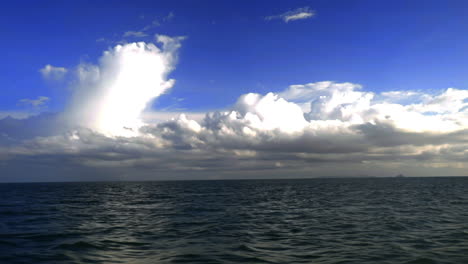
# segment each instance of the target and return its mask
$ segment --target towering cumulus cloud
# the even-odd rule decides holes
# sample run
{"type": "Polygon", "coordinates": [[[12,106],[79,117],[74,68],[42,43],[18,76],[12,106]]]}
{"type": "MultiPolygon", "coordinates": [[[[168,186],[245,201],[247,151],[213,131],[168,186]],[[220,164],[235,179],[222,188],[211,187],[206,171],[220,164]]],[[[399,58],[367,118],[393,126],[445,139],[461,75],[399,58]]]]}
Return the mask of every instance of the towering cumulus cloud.
{"type": "Polygon", "coordinates": [[[72,124],[87,127],[109,136],[127,136],[136,135],[139,127],[143,124],[140,117],[141,113],[151,101],[174,86],[175,80],[167,78],[168,74],[173,70],[177,59],[177,50],[180,46],[181,38],[172,38],[165,36],[157,36],[157,41],[162,45],[162,49],[151,43],[142,42],[119,45],[105,52],[99,61],[99,65],[85,64],[79,65],[77,70],[78,78],[74,91],[73,99],[67,112],[72,124]]]}

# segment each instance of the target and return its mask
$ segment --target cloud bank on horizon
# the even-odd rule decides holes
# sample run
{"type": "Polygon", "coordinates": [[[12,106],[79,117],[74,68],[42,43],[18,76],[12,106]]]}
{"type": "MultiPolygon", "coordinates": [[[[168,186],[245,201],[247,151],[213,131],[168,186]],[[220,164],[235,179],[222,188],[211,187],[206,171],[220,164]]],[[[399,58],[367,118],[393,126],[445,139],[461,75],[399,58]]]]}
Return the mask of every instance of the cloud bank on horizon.
{"type": "MultiPolygon", "coordinates": [[[[263,94],[249,93],[241,95],[233,106],[225,110],[207,113],[202,120],[189,119],[190,113],[157,123],[147,123],[142,117],[148,110],[149,104],[174,86],[175,80],[167,77],[175,68],[182,38],[158,35],[155,43],[136,42],[116,46],[104,52],[97,65],[83,63],[77,66],[71,87],[72,95],[65,112],[45,117],[37,116],[21,120],[10,118],[0,120],[0,169],[12,175],[18,171],[18,164],[47,168],[47,172],[79,169],[111,172],[112,175],[150,179],[162,175],[203,175],[207,177],[231,177],[240,171],[245,175],[278,175],[305,176],[392,175],[402,171],[408,174],[419,175],[432,172],[445,175],[466,173],[468,157],[468,90],[449,88],[436,94],[419,91],[389,91],[377,93],[366,91],[358,84],[326,81],[292,85],[282,91],[263,94]]],[[[41,72],[45,75],[68,73],[66,69],[47,65],[41,72]]]]}

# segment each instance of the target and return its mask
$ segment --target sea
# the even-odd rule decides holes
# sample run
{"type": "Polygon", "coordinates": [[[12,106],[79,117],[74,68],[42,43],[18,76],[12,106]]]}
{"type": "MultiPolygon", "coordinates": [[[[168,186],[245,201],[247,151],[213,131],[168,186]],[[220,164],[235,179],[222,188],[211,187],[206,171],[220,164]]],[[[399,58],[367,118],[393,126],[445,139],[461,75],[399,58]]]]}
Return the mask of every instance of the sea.
{"type": "Polygon", "coordinates": [[[0,263],[247,263],[462,263],[468,263],[468,177],[444,177],[422,178],[400,177],[396,178],[340,178],[284,180],[230,180],[208,181],[40,183],[0,183],[0,263]]]}

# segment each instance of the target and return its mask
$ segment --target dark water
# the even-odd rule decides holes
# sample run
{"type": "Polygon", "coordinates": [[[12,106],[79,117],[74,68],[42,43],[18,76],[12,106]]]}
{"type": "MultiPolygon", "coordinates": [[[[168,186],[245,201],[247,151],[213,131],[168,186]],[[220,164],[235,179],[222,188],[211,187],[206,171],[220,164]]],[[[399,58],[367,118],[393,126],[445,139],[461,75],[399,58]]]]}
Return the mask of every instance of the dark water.
{"type": "Polygon", "coordinates": [[[162,182],[0,184],[0,263],[468,263],[468,178],[388,178],[384,179],[340,179],[162,182]]]}

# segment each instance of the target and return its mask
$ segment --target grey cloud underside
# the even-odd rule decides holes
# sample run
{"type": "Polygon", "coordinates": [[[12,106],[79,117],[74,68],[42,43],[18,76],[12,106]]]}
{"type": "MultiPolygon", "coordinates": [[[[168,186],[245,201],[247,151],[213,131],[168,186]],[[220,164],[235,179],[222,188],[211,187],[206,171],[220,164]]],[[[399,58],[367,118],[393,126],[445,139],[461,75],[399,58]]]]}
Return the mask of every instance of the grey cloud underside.
{"type": "Polygon", "coordinates": [[[53,113],[42,113],[42,114],[22,119],[13,118],[9,116],[0,120],[0,145],[14,144],[18,144],[25,140],[41,136],[45,137],[66,132],[69,128],[63,120],[60,114],[53,113]]]}
{"type": "Polygon", "coordinates": [[[169,142],[174,149],[202,149],[211,150],[215,149],[236,150],[249,150],[266,152],[319,153],[347,153],[365,151],[366,147],[365,141],[357,135],[343,135],[337,139],[336,135],[326,134],[319,135],[306,131],[300,134],[292,135],[285,134],[280,131],[267,131],[261,132],[253,137],[248,137],[242,134],[241,127],[229,127],[237,134],[224,134],[221,128],[214,125],[212,120],[208,117],[205,121],[208,125],[204,127],[203,132],[197,133],[189,129],[186,129],[177,122],[169,122],[158,125],[154,127],[144,127],[141,131],[160,137],[169,142]]]}
{"type": "Polygon", "coordinates": [[[419,133],[402,131],[389,124],[374,124],[370,123],[352,126],[350,134],[316,134],[306,131],[297,135],[290,135],[275,131],[269,131],[250,138],[241,135],[223,135],[218,128],[211,128],[202,133],[195,133],[184,128],[175,122],[161,124],[155,127],[143,128],[146,133],[157,135],[169,142],[171,147],[182,150],[203,149],[209,151],[220,149],[233,151],[238,150],[254,151],[258,152],[258,157],[269,159],[276,156],[278,160],[285,160],[287,156],[306,161],[330,162],[396,159],[428,159],[431,153],[435,155],[444,155],[452,152],[457,153],[463,153],[468,142],[468,130],[464,130],[450,133],[419,133]],[[439,147],[437,150],[414,153],[420,146],[439,147]],[[306,158],[294,154],[316,154],[315,158],[306,158]],[[406,154],[403,146],[407,148],[406,154]]]}
{"type": "Polygon", "coordinates": [[[388,147],[405,145],[418,146],[433,145],[456,144],[468,144],[468,130],[464,130],[448,133],[430,133],[428,132],[424,133],[408,132],[400,131],[394,127],[388,124],[376,124],[366,123],[368,124],[358,125],[353,128],[363,134],[364,138],[373,145],[376,146],[388,147]]]}
{"type": "MultiPolygon", "coordinates": [[[[431,133],[412,133],[400,131],[388,124],[366,124],[353,126],[351,135],[316,135],[307,132],[294,136],[277,131],[270,131],[250,138],[240,135],[224,135],[220,127],[213,124],[209,115],[202,124],[203,132],[195,132],[178,120],[166,122],[156,125],[146,126],[141,129],[144,136],[128,138],[122,137],[111,138],[87,129],[51,136],[44,136],[48,131],[33,130],[30,123],[29,133],[36,131],[37,135],[23,133],[17,135],[22,139],[15,139],[16,145],[4,146],[1,167],[3,171],[12,171],[12,164],[26,164],[32,168],[48,168],[52,171],[69,173],[89,171],[85,168],[95,168],[99,171],[113,172],[118,175],[123,172],[138,174],[162,173],[161,175],[178,172],[187,174],[253,171],[268,173],[283,171],[306,170],[313,171],[322,169],[326,171],[333,167],[339,166],[344,167],[370,163],[377,167],[380,162],[385,163],[394,162],[398,163],[421,162],[467,162],[466,150],[468,130],[435,135],[431,133]],[[421,146],[439,146],[423,151],[417,149],[421,146]]],[[[44,127],[36,120],[48,120],[35,117],[36,127],[44,127]]],[[[9,137],[16,136],[10,132],[9,137]]]]}

